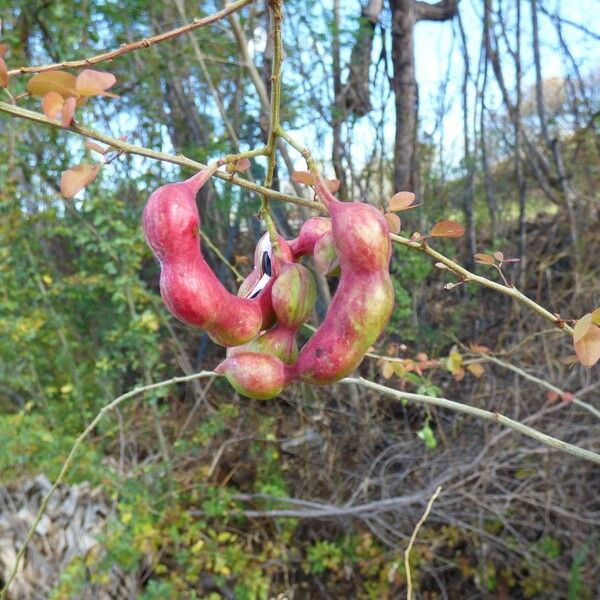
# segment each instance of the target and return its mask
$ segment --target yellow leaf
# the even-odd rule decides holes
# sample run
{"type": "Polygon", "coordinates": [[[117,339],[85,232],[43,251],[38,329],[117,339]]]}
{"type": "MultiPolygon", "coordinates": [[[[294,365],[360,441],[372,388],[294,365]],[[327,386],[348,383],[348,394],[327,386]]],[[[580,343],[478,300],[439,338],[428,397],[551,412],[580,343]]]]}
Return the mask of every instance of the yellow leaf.
{"type": "Polygon", "coordinates": [[[592,322],[599,326],[600,326],[600,308],[597,308],[591,313],[592,317],[592,322]]]}
{"type": "Polygon", "coordinates": [[[482,363],[472,363],[468,365],[467,364],[467,368],[475,377],[479,378],[483,376],[485,372],[485,368],[480,364],[482,363]]]}
{"type": "Polygon", "coordinates": [[[446,367],[451,373],[456,374],[462,369],[463,359],[462,355],[457,351],[453,348],[447,358],[446,363],[446,367]]]}
{"type": "Polygon", "coordinates": [[[121,522],[125,524],[128,524],[132,519],[133,515],[131,511],[127,511],[121,514],[121,522]]]}
{"type": "Polygon", "coordinates": [[[64,71],[48,71],[36,75],[32,77],[27,84],[27,90],[31,95],[44,97],[50,92],[55,92],[59,94],[64,98],[78,95],[76,88],[76,77],[73,75],[64,71]]]}
{"type": "Polygon", "coordinates": [[[592,317],[592,313],[586,314],[577,321],[574,328],[573,337],[574,342],[576,343],[582,339],[587,333],[590,328],[593,324],[592,317]]]}
{"type": "Polygon", "coordinates": [[[47,285],[49,286],[52,285],[53,281],[53,279],[50,275],[46,274],[43,274],[41,277],[42,281],[47,285]]]}
{"type": "Polygon", "coordinates": [[[389,379],[393,376],[394,372],[394,368],[392,363],[385,361],[387,362],[384,362],[381,369],[382,375],[385,379],[389,379]]]}
{"type": "Polygon", "coordinates": [[[60,393],[64,395],[66,395],[70,394],[73,390],[73,385],[69,383],[64,385],[60,388],[60,393]]]}

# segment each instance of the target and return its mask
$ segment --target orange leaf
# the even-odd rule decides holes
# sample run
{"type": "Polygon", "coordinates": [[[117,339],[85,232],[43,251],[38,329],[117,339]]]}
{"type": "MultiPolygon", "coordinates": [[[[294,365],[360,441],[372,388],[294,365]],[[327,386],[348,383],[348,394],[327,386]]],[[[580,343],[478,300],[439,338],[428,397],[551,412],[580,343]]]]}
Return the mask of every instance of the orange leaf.
{"type": "Polygon", "coordinates": [[[581,364],[586,367],[590,367],[600,360],[600,327],[592,323],[587,331],[575,344],[575,351],[581,364]]]}
{"type": "Polygon", "coordinates": [[[5,62],[3,58],[1,56],[0,59],[0,87],[6,87],[8,86],[9,78],[7,67],[5,62]]]}
{"type": "Polygon", "coordinates": [[[474,352],[485,354],[489,353],[489,348],[486,346],[473,343],[473,344],[470,345],[471,350],[474,352]]]}
{"type": "Polygon", "coordinates": [[[397,234],[401,231],[401,221],[399,217],[395,214],[390,212],[385,214],[384,216],[392,233],[397,234]]]}
{"type": "Polygon", "coordinates": [[[553,390],[549,390],[546,394],[546,397],[549,402],[555,402],[559,399],[560,395],[559,393],[553,390]]]}
{"type": "Polygon", "coordinates": [[[45,96],[50,92],[55,92],[59,94],[64,98],[71,96],[77,96],[76,85],[76,80],[75,76],[64,71],[49,71],[35,75],[31,78],[27,84],[27,91],[33,96],[45,96]]]}
{"type": "Polygon", "coordinates": [[[96,152],[100,154],[105,155],[109,149],[109,147],[105,148],[94,142],[90,141],[86,141],[85,143],[85,147],[94,152],[96,152]]]}
{"type": "Polygon", "coordinates": [[[116,83],[116,79],[114,75],[110,73],[89,69],[85,69],[80,72],[76,78],[76,89],[78,94],[82,96],[91,96],[103,94],[116,83]]]}
{"type": "Polygon", "coordinates": [[[61,192],[65,198],[70,198],[94,180],[100,171],[101,164],[93,165],[82,163],[66,171],[62,175],[60,185],[61,192]]]}
{"type": "Polygon", "coordinates": [[[389,207],[390,211],[399,211],[406,210],[414,202],[416,198],[414,193],[406,191],[402,191],[393,195],[390,199],[389,203],[389,207]]]}
{"type": "Polygon", "coordinates": [[[444,220],[435,224],[432,229],[430,235],[434,237],[461,237],[464,233],[464,227],[460,224],[456,222],[449,220],[444,220]]]}
{"type": "Polygon", "coordinates": [[[474,256],[476,262],[482,264],[494,264],[494,257],[491,256],[483,253],[476,253],[474,256]]]}
{"type": "Polygon", "coordinates": [[[485,368],[479,363],[472,363],[468,365],[467,364],[467,368],[475,377],[480,378],[485,374],[485,368]]]}
{"type": "Polygon", "coordinates": [[[333,194],[335,194],[338,190],[341,184],[341,182],[337,179],[330,179],[326,180],[326,185],[329,191],[333,194]]]}
{"type": "Polygon", "coordinates": [[[9,49],[9,45],[5,43],[0,43],[0,58],[4,58],[4,57],[9,49]]]}
{"type": "Polygon", "coordinates": [[[61,123],[63,127],[68,127],[71,123],[73,119],[76,106],[76,99],[73,97],[68,97],[64,103],[62,111],[62,119],[61,123]]]}
{"type": "Polygon", "coordinates": [[[45,116],[49,119],[58,121],[61,117],[64,104],[64,98],[56,92],[49,92],[43,97],[42,104],[42,109],[45,116]]]}
{"type": "Polygon", "coordinates": [[[316,178],[311,172],[307,171],[294,171],[291,176],[291,177],[294,182],[306,185],[314,185],[316,182],[316,178]]]}
{"type": "Polygon", "coordinates": [[[593,324],[592,317],[592,313],[586,314],[577,321],[573,333],[573,338],[574,342],[578,342],[586,335],[590,328],[593,324]]]}

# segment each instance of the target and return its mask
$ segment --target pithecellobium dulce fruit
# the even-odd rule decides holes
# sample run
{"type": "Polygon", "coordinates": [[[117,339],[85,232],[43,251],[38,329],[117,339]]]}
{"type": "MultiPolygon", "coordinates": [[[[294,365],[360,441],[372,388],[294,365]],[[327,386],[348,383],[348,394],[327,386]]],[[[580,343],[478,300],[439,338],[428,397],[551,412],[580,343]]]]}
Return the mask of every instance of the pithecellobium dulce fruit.
{"type": "Polygon", "coordinates": [[[202,254],[199,237],[200,218],[195,199],[197,192],[215,171],[216,165],[205,169],[186,181],[162,186],[151,195],[143,211],[142,226],[147,240],[161,266],[160,285],[161,295],[171,313],[185,323],[206,330],[214,341],[225,346],[236,346],[254,339],[263,327],[263,311],[260,304],[260,297],[266,286],[257,291],[253,298],[241,298],[230,293],[222,284],[206,262],[202,254]]]}

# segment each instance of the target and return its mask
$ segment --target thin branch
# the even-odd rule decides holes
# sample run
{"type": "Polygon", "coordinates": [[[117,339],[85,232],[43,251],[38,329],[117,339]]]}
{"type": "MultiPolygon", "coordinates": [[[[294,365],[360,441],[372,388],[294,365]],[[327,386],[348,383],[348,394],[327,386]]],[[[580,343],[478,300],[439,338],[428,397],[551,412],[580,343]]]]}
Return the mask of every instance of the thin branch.
{"type": "Polygon", "coordinates": [[[344,378],[340,383],[355,384],[370,389],[397,400],[408,400],[431,406],[435,406],[453,411],[470,415],[484,420],[501,424],[523,435],[531,438],[547,446],[588,461],[600,464],[600,454],[568,443],[543,433],[496,412],[489,411],[451,400],[399,391],[365,379],[361,378],[344,378]]]}
{"type": "Polygon", "coordinates": [[[409,556],[419,530],[426,520],[430,512],[434,502],[441,491],[441,486],[439,486],[430,499],[423,515],[416,525],[404,554],[404,560],[407,583],[407,600],[412,600],[412,580],[411,576],[409,556]]]}
{"type": "MultiPolygon", "coordinates": [[[[173,155],[155,151],[126,142],[84,126],[74,125],[63,129],[60,124],[46,118],[43,114],[9,104],[4,102],[0,102],[0,112],[56,128],[60,128],[107,144],[128,154],[133,154],[190,168],[196,171],[203,169],[207,166],[181,154],[173,155]]],[[[325,208],[318,203],[295,196],[276,191],[239,177],[218,170],[214,176],[238,186],[261,195],[265,195],[274,200],[283,201],[315,209],[324,213],[326,212],[325,208]]],[[[264,148],[225,157],[219,161],[222,165],[236,157],[248,157],[266,154],[264,148]]]]}
{"type": "Polygon", "coordinates": [[[221,10],[209,16],[194,20],[193,22],[180,27],[149,38],[144,38],[135,42],[123,45],[119,48],[84,59],[43,65],[21,67],[8,71],[9,76],[48,71],[65,68],[77,68],[86,67],[101,62],[108,61],[125,54],[143,48],[148,48],[156,44],[172,39],[189,32],[220,20],[225,17],[237,11],[256,0],[239,0],[228,5],[221,10]]]}
{"type": "Polygon", "coordinates": [[[6,600],[9,587],[18,571],[19,565],[52,496],[63,480],[74,459],[77,452],[85,440],[96,427],[105,415],[126,400],[152,390],[201,378],[214,377],[215,373],[211,371],[202,371],[191,375],[177,377],[159,382],[138,387],[118,397],[102,408],[90,423],[78,437],[74,443],[56,479],[44,497],[35,518],[15,559],[14,565],[6,580],[4,587],[0,591],[0,600],[6,600]]]}
{"type": "Polygon", "coordinates": [[[420,251],[445,265],[448,269],[454,273],[464,282],[476,283],[482,286],[495,290],[512,298],[523,304],[546,319],[567,334],[572,335],[574,330],[557,315],[552,313],[531,299],[514,287],[510,287],[493,281],[481,276],[474,274],[439,252],[430,247],[427,243],[416,242],[395,234],[391,234],[392,240],[397,243],[420,251]]]}

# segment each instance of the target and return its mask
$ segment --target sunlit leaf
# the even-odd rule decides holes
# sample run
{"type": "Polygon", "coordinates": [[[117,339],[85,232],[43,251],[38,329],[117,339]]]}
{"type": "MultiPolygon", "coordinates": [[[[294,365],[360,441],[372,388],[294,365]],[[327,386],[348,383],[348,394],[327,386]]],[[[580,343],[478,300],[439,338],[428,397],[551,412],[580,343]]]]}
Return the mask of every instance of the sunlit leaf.
{"type": "Polygon", "coordinates": [[[101,164],[91,165],[86,163],[82,163],[64,172],[61,178],[60,187],[62,195],[66,198],[70,198],[94,180],[100,171],[101,164]]]}
{"type": "Polygon", "coordinates": [[[5,62],[3,58],[1,56],[0,59],[0,87],[6,87],[8,86],[9,78],[7,67],[5,62]]]}
{"type": "Polygon", "coordinates": [[[577,321],[573,333],[573,338],[574,342],[577,342],[585,336],[593,324],[592,315],[591,313],[586,314],[577,321]]]}
{"type": "Polygon", "coordinates": [[[65,102],[63,97],[56,92],[50,92],[44,96],[42,102],[42,110],[44,114],[48,119],[57,121],[61,120],[63,107],[65,102]]]}
{"type": "Polygon", "coordinates": [[[85,69],[80,72],[76,78],[76,88],[78,95],[85,96],[91,96],[103,94],[116,83],[116,78],[112,73],[104,72],[91,69],[85,69]]]}
{"type": "Polygon", "coordinates": [[[444,220],[435,224],[432,229],[430,235],[434,237],[461,237],[464,233],[464,227],[459,223],[449,220],[444,220]]]}
{"type": "Polygon", "coordinates": [[[590,367],[600,360],[600,327],[592,323],[583,336],[574,344],[576,353],[580,363],[586,367],[590,367]]]}
{"type": "Polygon", "coordinates": [[[62,111],[62,118],[61,123],[63,127],[68,127],[71,123],[73,119],[76,106],[76,100],[74,97],[70,97],[65,100],[64,105],[62,111]]]}
{"type": "Polygon", "coordinates": [[[456,349],[452,349],[446,360],[446,367],[451,373],[455,374],[462,368],[463,360],[462,356],[456,349]]]}
{"type": "Polygon", "coordinates": [[[475,377],[480,378],[485,374],[485,369],[481,363],[472,363],[468,365],[467,364],[467,368],[475,377]]]}
{"type": "Polygon", "coordinates": [[[390,212],[385,214],[384,216],[392,233],[397,234],[401,231],[401,219],[395,214],[390,212]]]}
{"type": "Polygon", "coordinates": [[[297,183],[307,185],[313,185],[316,183],[316,179],[314,175],[309,171],[294,171],[291,176],[292,180],[297,183]]]}
{"type": "Polygon", "coordinates": [[[59,94],[64,98],[78,95],[76,88],[76,77],[73,75],[64,71],[48,71],[36,75],[31,78],[27,84],[27,90],[31,95],[43,97],[50,92],[55,92],[59,94]]]}
{"type": "Polygon", "coordinates": [[[495,261],[494,262],[494,257],[491,256],[483,253],[477,253],[474,255],[475,261],[476,262],[482,264],[488,264],[493,265],[495,261]]]}
{"type": "Polygon", "coordinates": [[[411,192],[406,191],[402,191],[395,194],[390,198],[389,205],[389,211],[401,211],[407,209],[415,200],[415,194],[411,192]]]}
{"type": "Polygon", "coordinates": [[[385,361],[387,362],[384,362],[381,368],[381,372],[384,379],[390,379],[394,374],[394,368],[392,363],[385,361]]]}

